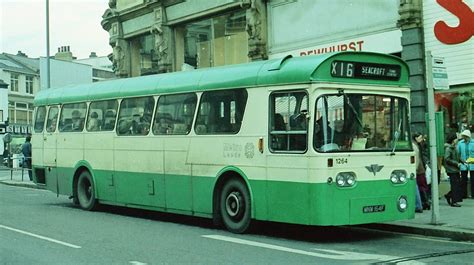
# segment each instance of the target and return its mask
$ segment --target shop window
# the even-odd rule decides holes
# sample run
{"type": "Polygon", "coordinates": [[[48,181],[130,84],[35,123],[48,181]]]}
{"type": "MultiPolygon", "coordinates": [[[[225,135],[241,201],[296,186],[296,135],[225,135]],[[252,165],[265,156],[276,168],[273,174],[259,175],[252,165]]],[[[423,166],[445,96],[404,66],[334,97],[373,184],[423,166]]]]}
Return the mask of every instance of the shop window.
{"type": "Polygon", "coordinates": [[[157,67],[157,60],[155,55],[154,46],[154,35],[143,35],[138,37],[131,40],[130,43],[131,62],[132,76],[138,76],[146,74],[155,71],[157,67]]]}
{"type": "Polygon", "coordinates": [[[245,12],[242,11],[188,24],[181,28],[177,28],[175,32],[177,39],[184,39],[182,47],[177,46],[177,58],[178,64],[184,68],[202,68],[248,62],[248,35],[245,29],[246,25],[245,12]]]}

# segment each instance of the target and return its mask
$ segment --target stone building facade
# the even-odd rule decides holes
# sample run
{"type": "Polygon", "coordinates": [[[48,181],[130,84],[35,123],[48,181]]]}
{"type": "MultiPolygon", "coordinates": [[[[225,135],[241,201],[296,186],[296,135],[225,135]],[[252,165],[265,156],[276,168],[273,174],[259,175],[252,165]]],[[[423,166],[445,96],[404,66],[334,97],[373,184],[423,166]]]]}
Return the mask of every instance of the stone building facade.
{"type": "Polygon", "coordinates": [[[267,59],[266,46],[266,10],[264,0],[226,0],[204,1],[164,0],[111,0],[103,16],[102,27],[109,32],[110,37],[109,42],[113,49],[112,58],[116,75],[122,77],[127,77],[225,65],[267,59]]]}
{"type": "MultiPolygon", "coordinates": [[[[446,56],[462,54],[462,58],[470,60],[469,47],[473,48],[472,32],[464,32],[464,43],[450,43],[448,48],[437,45],[427,36],[427,32],[431,32],[433,26],[427,19],[441,15],[446,16],[446,20],[456,19],[456,14],[451,14],[449,10],[437,11],[446,0],[431,1],[413,0],[387,1],[361,0],[355,4],[350,1],[301,0],[215,0],[211,1],[189,0],[109,0],[109,7],[103,15],[102,26],[110,35],[109,43],[113,48],[114,71],[118,77],[128,77],[167,72],[171,72],[277,58],[288,55],[299,56],[341,51],[365,51],[386,53],[402,57],[410,66],[410,80],[412,87],[411,113],[413,129],[417,131],[426,132],[425,117],[427,102],[425,52],[427,44],[437,56],[446,56]]],[[[459,76],[463,73],[474,73],[472,63],[457,64],[459,58],[448,58],[448,69],[456,69],[456,77],[453,84],[454,93],[464,93],[473,89],[474,80],[468,76],[459,76]]],[[[472,14],[472,0],[461,0],[455,4],[462,13],[470,8],[472,14]]],[[[470,31],[464,27],[459,30],[470,31]]],[[[449,110],[448,117],[453,114],[449,110]]]]}

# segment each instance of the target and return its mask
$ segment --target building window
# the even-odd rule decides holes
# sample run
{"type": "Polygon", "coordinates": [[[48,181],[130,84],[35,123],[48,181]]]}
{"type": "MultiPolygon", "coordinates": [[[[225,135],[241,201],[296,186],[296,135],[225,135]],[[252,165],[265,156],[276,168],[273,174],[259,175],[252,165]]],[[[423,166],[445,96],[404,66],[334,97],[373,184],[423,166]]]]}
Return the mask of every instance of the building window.
{"type": "Polygon", "coordinates": [[[10,123],[23,124],[32,124],[33,104],[29,103],[26,103],[9,101],[9,119],[10,123]]]}
{"type": "Polygon", "coordinates": [[[26,76],[26,93],[29,94],[33,94],[33,77],[31,76],[26,76]]]}
{"type": "Polygon", "coordinates": [[[176,55],[178,67],[187,68],[202,68],[248,62],[248,35],[246,31],[246,20],[244,11],[238,12],[188,24],[175,30],[177,42],[181,39],[182,45],[177,44],[177,54],[176,55]]]}
{"type": "Polygon", "coordinates": [[[11,73],[11,80],[10,85],[11,91],[16,92],[20,91],[19,90],[19,85],[18,83],[19,75],[14,73],[11,73]]]}
{"type": "Polygon", "coordinates": [[[132,70],[131,76],[138,76],[147,74],[152,73],[156,73],[157,63],[155,56],[154,47],[154,37],[151,35],[145,35],[132,39],[130,42],[131,72],[132,70]]]}

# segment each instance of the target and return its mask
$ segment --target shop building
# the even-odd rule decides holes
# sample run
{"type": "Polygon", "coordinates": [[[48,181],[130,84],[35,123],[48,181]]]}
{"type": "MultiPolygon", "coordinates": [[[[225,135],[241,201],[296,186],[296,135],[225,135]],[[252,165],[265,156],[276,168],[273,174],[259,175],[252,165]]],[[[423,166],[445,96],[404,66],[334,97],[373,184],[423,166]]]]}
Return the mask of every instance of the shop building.
{"type": "MultiPolygon", "coordinates": [[[[414,0],[388,1],[367,0],[353,1],[297,0],[218,0],[210,1],[188,0],[111,0],[103,16],[102,27],[109,32],[109,43],[113,49],[113,61],[115,74],[119,77],[128,77],[217,66],[283,57],[290,54],[294,56],[304,56],[341,51],[364,51],[384,53],[402,57],[410,67],[410,82],[412,87],[411,110],[412,125],[414,131],[426,132],[425,117],[427,110],[427,96],[425,70],[425,49],[432,49],[434,55],[446,57],[451,88],[466,91],[472,91],[472,50],[472,41],[469,36],[467,43],[460,44],[451,55],[443,48],[432,43],[425,33],[429,33],[429,22],[441,14],[433,11],[433,5],[441,6],[445,0],[430,1],[414,0]],[[459,50],[469,53],[471,57],[462,55],[465,60],[449,59],[453,55],[458,56],[459,50]]],[[[472,6],[472,0],[457,1],[467,6],[472,6]]],[[[445,17],[454,15],[445,9],[442,13],[445,17]]],[[[464,27],[465,30],[472,32],[471,27],[464,27]]],[[[438,94],[452,93],[444,91],[438,94]]]]}
{"type": "Polygon", "coordinates": [[[20,51],[16,55],[4,53],[0,54],[0,77],[8,86],[8,93],[2,93],[2,102],[8,102],[8,107],[3,106],[0,112],[2,114],[0,118],[4,125],[8,121],[9,127],[5,127],[6,130],[13,130],[17,133],[26,133],[30,131],[30,126],[32,122],[33,104],[34,95],[39,89],[40,85],[39,64],[39,60],[34,58],[30,58],[25,54],[20,51]]]}
{"type": "Polygon", "coordinates": [[[209,67],[248,62],[252,60],[267,59],[266,48],[266,9],[262,0],[243,1],[228,0],[200,1],[168,0],[117,0],[109,2],[109,9],[103,14],[102,27],[109,32],[110,37],[109,42],[113,49],[113,60],[115,74],[120,77],[128,77],[209,67]]]}
{"type": "Polygon", "coordinates": [[[433,56],[439,57],[443,57],[446,66],[449,83],[449,90],[435,90],[435,100],[437,111],[443,111],[444,122],[448,131],[460,131],[469,128],[474,132],[474,38],[473,39],[474,32],[473,28],[474,14],[472,8],[474,5],[474,1],[470,0],[464,1],[447,1],[440,0],[436,1],[425,1],[423,4],[423,22],[425,49],[431,52],[433,56]]]}

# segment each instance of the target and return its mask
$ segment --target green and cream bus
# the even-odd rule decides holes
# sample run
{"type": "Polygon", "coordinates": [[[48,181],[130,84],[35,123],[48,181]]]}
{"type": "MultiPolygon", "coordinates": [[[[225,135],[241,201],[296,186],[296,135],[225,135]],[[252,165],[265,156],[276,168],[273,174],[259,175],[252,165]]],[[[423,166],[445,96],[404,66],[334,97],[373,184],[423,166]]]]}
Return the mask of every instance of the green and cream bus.
{"type": "Polygon", "coordinates": [[[409,98],[408,67],[401,59],[389,55],[360,52],[344,52],[332,54],[262,61],[244,64],[131,78],[43,90],[35,97],[35,115],[33,139],[33,169],[35,182],[58,194],[70,196],[82,209],[93,210],[100,203],[212,218],[232,232],[244,233],[253,219],[298,224],[325,226],[360,224],[413,218],[415,205],[415,169],[409,129],[409,98]]]}

